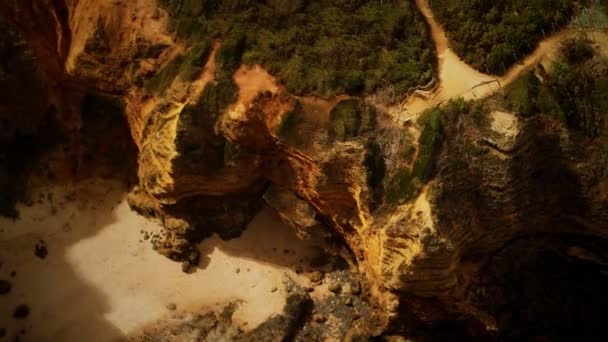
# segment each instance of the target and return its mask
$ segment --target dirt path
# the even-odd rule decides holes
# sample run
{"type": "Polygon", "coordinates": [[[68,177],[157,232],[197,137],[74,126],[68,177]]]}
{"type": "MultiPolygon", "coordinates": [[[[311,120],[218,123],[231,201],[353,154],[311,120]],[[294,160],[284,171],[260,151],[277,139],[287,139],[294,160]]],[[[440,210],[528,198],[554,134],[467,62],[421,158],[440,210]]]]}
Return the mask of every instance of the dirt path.
{"type": "Polygon", "coordinates": [[[236,72],[234,75],[234,79],[239,89],[238,103],[247,105],[253,101],[258,94],[264,91],[269,91],[273,93],[279,93],[280,88],[275,78],[259,65],[251,66],[242,65],[236,72]]]}
{"type": "MultiPolygon", "coordinates": [[[[482,73],[466,64],[449,47],[449,43],[445,32],[441,26],[435,19],[427,1],[423,0],[415,0],[416,4],[427,21],[437,50],[439,78],[438,86],[432,92],[417,92],[410,96],[402,102],[400,111],[407,121],[413,119],[426,110],[454,98],[462,97],[467,100],[484,98],[490,96],[511,83],[520,75],[542,61],[544,57],[557,51],[564,40],[574,36],[581,31],[570,29],[565,29],[543,40],[531,54],[519,63],[511,67],[504,76],[498,77],[482,73]]],[[[593,32],[594,41],[605,41],[608,36],[605,32],[593,32]]]]}
{"type": "Polygon", "coordinates": [[[200,266],[193,274],[184,274],[178,264],[154,252],[142,231],[150,234],[161,230],[160,226],[139,216],[128,207],[123,190],[117,183],[90,181],[72,186],[43,189],[33,198],[41,200],[30,207],[19,207],[22,219],[15,221],[0,218],[0,279],[8,280],[13,287],[7,295],[0,295],[0,328],[6,328],[9,340],[18,335],[21,329],[25,329],[21,339],[28,341],[112,341],[134,332],[141,327],[184,311],[206,307],[218,309],[234,301],[243,301],[233,318],[238,322],[247,323],[245,330],[254,328],[270,316],[281,312],[287,295],[282,286],[286,275],[298,282],[307,282],[306,276],[296,274],[292,269],[301,259],[306,260],[318,253],[316,242],[298,240],[291,228],[282,223],[270,209],[263,210],[252,222],[241,238],[224,242],[215,236],[200,245],[202,259],[200,266]],[[27,304],[31,310],[24,320],[13,319],[13,310],[20,304],[27,304]],[[34,247],[43,240],[49,254],[43,259],[34,256],[34,247]],[[172,312],[167,306],[172,303],[178,308],[172,312]]]}

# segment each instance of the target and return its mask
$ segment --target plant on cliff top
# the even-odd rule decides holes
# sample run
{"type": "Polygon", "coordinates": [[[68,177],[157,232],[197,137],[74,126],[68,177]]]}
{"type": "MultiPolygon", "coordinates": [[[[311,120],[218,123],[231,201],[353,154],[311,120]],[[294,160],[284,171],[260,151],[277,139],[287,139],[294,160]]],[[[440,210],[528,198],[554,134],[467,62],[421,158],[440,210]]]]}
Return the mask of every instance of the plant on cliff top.
{"type": "MultiPolygon", "coordinates": [[[[261,64],[279,79],[291,93],[324,96],[347,92],[353,94],[372,91],[386,83],[392,84],[400,94],[413,86],[427,83],[432,77],[432,66],[434,62],[432,42],[427,37],[427,30],[424,20],[410,1],[400,0],[383,1],[337,0],[282,1],[215,0],[197,1],[160,0],[161,5],[169,12],[171,29],[183,40],[192,41],[220,37],[224,43],[238,41],[243,53],[243,61],[248,64],[261,64]]],[[[230,53],[220,57],[230,63],[230,53]]]]}

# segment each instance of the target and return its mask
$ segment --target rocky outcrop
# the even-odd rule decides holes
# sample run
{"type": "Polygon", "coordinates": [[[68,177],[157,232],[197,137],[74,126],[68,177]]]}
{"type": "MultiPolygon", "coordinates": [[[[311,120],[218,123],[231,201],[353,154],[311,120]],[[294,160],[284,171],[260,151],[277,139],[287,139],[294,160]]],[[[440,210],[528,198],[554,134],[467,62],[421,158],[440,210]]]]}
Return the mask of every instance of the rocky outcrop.
{"type": "MultiPolygon", "coordinates": [[[[494,112],[481,124],[473,119],[447,111],[445,117],[446,140],[443,151],[437,160],[437,174],[429,189],[436,229],[426,229],[421,236],[421,249],[414,261],[399,266],[399,291],[416,296],[402,302],[402,311],[409,312],[420,310],[420,316],[430,314],[419,303],[433,297],[445,311],[432,309],[433,321],[440,322],[451,316],[483,323],[477,334],[495,334],[505,338],[521,338],[541,333],[553,339],[561,334],[577,332],[589,337],[601,330],[601,324],[595,319],[583,320],[579,314],[584,311],[586,317],[594,317],[606,303],[602,300],[589,304],[587,290],[596,292],[606,281],[602,274],[607,256],[604,250],[608,225],[606,210],[608,203],[604,194],[606,169],[607,146],[605,139],[590,140],[579,133],[570,133],[553,120],[542,115],[526,118],[503,112],[494,112]],[[500,123],[508,122],[512,130],[506,135],[500,123]],[[583,291],[581,279],[591,280],[583,291]],[[577,278],[571,278],[563,272],[573,272],[577,278]]],[[[389,236],[389,241],[397,240],[401,233],[389,236]]],[[[409,244],[400,244],[398,250],[406,249],[409,244]]],[[[470,328],[476,325],[466,323],[470,328]]]]}

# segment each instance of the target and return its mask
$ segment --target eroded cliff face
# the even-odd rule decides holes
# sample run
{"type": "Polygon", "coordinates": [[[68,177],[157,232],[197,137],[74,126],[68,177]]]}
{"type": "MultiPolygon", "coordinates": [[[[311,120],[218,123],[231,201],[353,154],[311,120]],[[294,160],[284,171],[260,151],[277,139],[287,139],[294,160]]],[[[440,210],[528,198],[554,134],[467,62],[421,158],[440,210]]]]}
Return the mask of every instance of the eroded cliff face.
{"type": "MultiPolygon", "coordinates": [[[[168,236],[154,247],[172,259],[183,262],[184,271],[199,263],[199,255],[193,244],[215,233],[226,239],[238,236],[265,200],[302,236],[330,234],[347,246],[356,259],[364,282],[364,292],[377,308],[376,317],[388,330],[415,337],[459,336],[504,337],[541,336],[549,331],[567,331],[580,321],[579,314],[597,312],[605,303],[597,297],[605,287],[606,243],[608,220],[608,149],[605,135],[590,139],[545,116],[523,117],[494,105],[479,117],[443,110],[440,121],[397,119],[376,94],[358,102],[345,95],[327,99],[292,95],[262,67],[241,65],[232,69],[217,59],[224,42],[219,35],[200,53],[192,42],[182,41],[169,31],[168,13],[152,0],[122,1],[8,1],[0,5],[0,14],[21,33],[33,53],[41,80],[27,83],[35,88],[18,88],[41,102],[27,111],[38,118],[51,107],[67,149],[78,153],[63,155],[53,162],[56,169],[70,169],[80,175],[116,176],[118,170],[138,177],[129,198],[132,209],[163,221],[168,236]],[[171,62],[184,55],[193,71],[171,62]],[[340,121],[339,105],[343,103],[349,117],[340,121]],[[353,115],[357,132],[344,125],[353,115]],[[562,273],[572,273],[586,288],[562,273]],[[592,308],[581,304],[593,300],[592,308]],[[559,303],[563,294],[567,304],[559,303]]],[[[2,119],[19,130],[19,120],[3,108],[2,119]]],[[[37,119],[31,132],[44,132],[47,128],[37,119]]],[[[599,318],[587,321],[589,329],[600,329],[599,318]]]]}

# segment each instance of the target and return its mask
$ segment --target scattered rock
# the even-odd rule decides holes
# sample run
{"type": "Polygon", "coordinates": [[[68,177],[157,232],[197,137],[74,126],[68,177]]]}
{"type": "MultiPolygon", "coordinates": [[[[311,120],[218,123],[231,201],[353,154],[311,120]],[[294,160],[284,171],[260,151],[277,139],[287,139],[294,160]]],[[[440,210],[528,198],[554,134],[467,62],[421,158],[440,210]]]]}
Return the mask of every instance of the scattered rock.
{"type": "Polygon", "coordinates": [[[183,262],[182,260],[181,266],[182,272],[186,273],[190,273],[192,268],[192,266],[190,262],[186,260],[184,260],[183,262]]]}
{"type": "Polygon", "coordinates": [[[328,284],[328,290],[333,293],[337,293],[336,294],[341,292],[341,286],[338,282],[334,281],[333,281],[328,284]]]}
{"type": "Polygon", "coordinates": [[[272,288],[271,289],[272,294],[273,293],[277,291],[278,289],[276,286],[272,288]]]}
{"type": "Polygon", "coordinates": [[[327,321],[327,317],[323,316],[325,315],[318,314],[314,314],[313,317],[313,319],[315,322],[322,323],[327,321]]]}
{"type": "Polygon", "coordinates": [[[143,238],[144,240],[148,240],[150,237],[150,235],[146,232],[145,234],[144,232],[143,238]]]}
{"type": "Polygon", "coordinates": [[[9,293],[12,287],[10,282],[8,280],[0,279],[0,295],[4,295],[9,293]]]}
{"type": "Polygon", "coordinates": [[[309,292],[313,292],[314,290],[314,288],[312,287],[305,287],[305,291],[311,293],[309,292]]]}
{"type": "Polygon", "coordinates": [[[350,291],[352,294],[359,295],[361,292],[361,287],[359,282],[358,281],[354,281],[350,283],[350,291]]]}
{"type": "Polygon", "coordinates": [[[314,283],[318,283],[321,281],[323,277],[323,273],[317,270],[318,271],[314,271],[309,274],[309,279],[314,283]]]}
{"type": "Polygon", "coordinates": [[[345,305],[352,306],[353,304],[352,299],[351,297],[347,297],[345,300],[345,305]]]}
{"type": "Polygon", "coordinates": [[[300,274],[303,273],[303,269],[302,267],[298,265],[299,266],[295,266],[294,270],[296,274],[300,274]]]}
{"type": "Polygon", "coordinates": [[[175,303],[168,303],[170,304],[166,304],[168,305],[166,306],[168,310],[172,310],[170,311],[176,310],[177,307],[175,303]]]}
{"type": "Polygon", "coordinates": [[[45,241],[41,240],[39,240],[39,241],[35,246],[34,253],[38,258],[43,259],[48,255],[48,250],[45,241]]]}
{"type": "Polygon", "coordinates": [[[236,268],[235,273],[238,274],[240,273],[240,268],[236,268]]]}
{"type": "Polygon", "coordinates": [[[30,311],[30,309],[28,305],[24,304],[20,304],[14,309],[13,316],[16,319],[24,319],[29,315],[30,311]]]}

